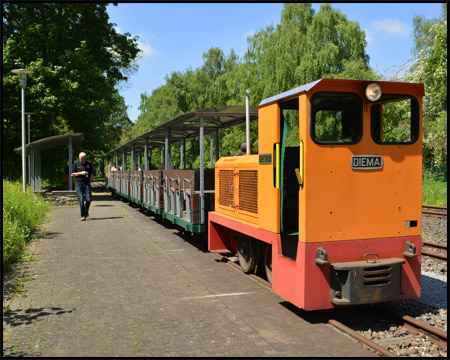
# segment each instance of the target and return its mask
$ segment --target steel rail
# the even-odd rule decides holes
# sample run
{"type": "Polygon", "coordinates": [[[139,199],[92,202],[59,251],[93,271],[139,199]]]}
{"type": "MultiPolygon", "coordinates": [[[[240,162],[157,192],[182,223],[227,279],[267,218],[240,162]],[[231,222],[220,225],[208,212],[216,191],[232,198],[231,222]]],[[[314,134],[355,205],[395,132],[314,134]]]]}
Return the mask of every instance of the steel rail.
{"type": "Polygon", "coordinates": [[[414,318],[408,315],[403,315],[399,313],[395,310],[385,305],[378,305],[383,310],[387,312],[396,319],[401,321],[405,324],[402,325],[410,332],[415,335],[421,332],[429,336],[429,341],[444,349],[447,349],[447,333],[424,322],[414,318]]]}
{"type": "Polygon", "coordinates": [[[438,206],[430,205],[423,205],[422,208],[422,214],[425,215],[436,217],[448,218],[447,217],[447,207],[438,206]]]}
{"type": "Polygon", "coordinates": [[[445,212],[447,211],[447,207],[443,206],[429,205],[422,205],[423,208],[436,209],[441,210],[445,210],[445,212]]]}
{"type": "Polygon", "coordinates": [[[431,252],[426,250],[422,250],[422,255],[428,256],[439,260],[447,261],[447,255],[439,254],[440,253],[431,252]]]}
{"type": "Polygon", "coordinates": [[[443,249],[447,250],[447,244],[443,244],[437,243],[426,241],[422,241],[422,244],[430,247],[435,248],[443,249]]]}
{"type": "Polygon", "coordinates": [[[328,322],[332,325],[359,341],[362,342],[368,346],[386,356],[391,357],[398,357],[398,356],[372,341],[361,335],[356,332],[338,321],[331,318],[328,322]]]}
{"type": "Polygon", "coordinates": [[[447,261],[447,254],[440,253],[434,251],[424,250],[424,247],[427,247],[433,250],[447,250],[447,245],[445,244],[440,244],[427,241],[423,241],[422,244],[423,244],[422,251],[422,255],[424,255],[440,260],[447,261]]]}

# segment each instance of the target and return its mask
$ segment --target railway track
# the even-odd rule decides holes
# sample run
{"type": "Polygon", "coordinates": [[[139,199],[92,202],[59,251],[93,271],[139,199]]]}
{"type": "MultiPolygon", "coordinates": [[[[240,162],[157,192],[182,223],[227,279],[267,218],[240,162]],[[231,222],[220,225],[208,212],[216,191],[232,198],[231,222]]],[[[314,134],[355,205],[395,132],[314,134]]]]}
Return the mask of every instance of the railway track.
{"type": "Polygon", "coordinates": [[[392,357],[403,356],[396,351],[395,350],[395,345],[399,345],[405,342],[406,339],[411,338],[422,338],[425,336],[427,342],[433,344],[446,352],[447,350],[447,333],[424,322],[416,319],[408,315],[403,315],[385,305],[378,305],[380,316],[385,316],[397,323],[399,328],[402,328],[402,336],[397,337],[393,337],[389,339],[374,341],[352,329],[336,319],[332,319],[328,320],[329,324],[344,332],[350,336],[363,343],[384,356],[392,357]]]}
{"type": "Polygon", "coordinates": [[[427,241],[423,241],[422,254],[430,257],[437,260],[447,262],[447,244],[443,244],[435,243],[427,241]]]}
{"type": "MultiPolygon", "coordinates": [[[[403,356],[399,351],[402,344],[409,339],[416,339],[419,345],[425,349],[429,342],[432,346],[436,346],[446,352],[447,350],[447,333],[422,321],[407,315],[403,315],[386,305],[382,304],[376,306],[378,316],[374,319],[368,321],[377,321],[382,317],[390,319],[393,323],[397,324],[401,334],[400,336],[379,340],[372,340],[349,327],[336,319],[322,319],[322,321],[328,321],[329,324],[335,327],[376,351],[382,356],[393,357],[403,356]]],[[[240,265],[222,254],[212,253],[217,257],[219,261],[227,262],[238,270],[243,271],[240,265]]],[[[252,274],[247,274],[251,277],[271,289],[271,284],[260,276],[252,274]]],[[[436,248],[446,250],[446,246],[425,241],[424,245],[432,246],[437,244],[436,248]]],[[[361,331],[359,326],[355,328],[361,331]]]]}
{"type": "Polygon", "coordinates": [[[422,208],[422,214],[425,215],[430,216],[443,218],[447,218],[447,207],[438,206],[428,205],[423,205],[422,208]]]}
{"type": "Polygon", "coordinates": [[[408,332],[415,336],[417,336],[422,333],[428,336],[428,341],[434,344],[443,349],[447,350],[447,333],[443,331],[424,322],[414,318],[408,315],[403,315],[394,310],[386,305],[383,304],[378,306],[380,309],[391,316],[394,321],[398,321],[400,325],[404,327],[408,332]]]}

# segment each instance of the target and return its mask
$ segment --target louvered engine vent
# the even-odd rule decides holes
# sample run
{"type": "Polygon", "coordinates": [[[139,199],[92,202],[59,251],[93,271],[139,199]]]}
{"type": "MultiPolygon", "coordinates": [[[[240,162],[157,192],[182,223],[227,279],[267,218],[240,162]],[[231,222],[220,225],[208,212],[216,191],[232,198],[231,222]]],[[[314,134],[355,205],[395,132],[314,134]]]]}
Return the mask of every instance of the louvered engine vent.
{"type": "Polygon", "coordinates": [[[258,172],[255,170],[241,170],[239,173],[239,209],[245,211],[257,214],[258,212],[258,172]]]}
{"type": "Polygon", "coordinates": [[[223,206],[230,207],[234,207],[234,203],[233,182],[233,170],[219,170],[219,204],[223,206]]]}

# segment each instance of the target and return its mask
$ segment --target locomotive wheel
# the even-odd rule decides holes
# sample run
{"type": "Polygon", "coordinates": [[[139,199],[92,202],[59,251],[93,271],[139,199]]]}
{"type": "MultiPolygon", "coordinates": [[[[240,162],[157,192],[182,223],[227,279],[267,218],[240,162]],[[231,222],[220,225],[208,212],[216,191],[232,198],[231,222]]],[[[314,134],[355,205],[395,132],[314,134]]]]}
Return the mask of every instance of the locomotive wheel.
{"type": "Polygon", "coordinates": [[[243,234],[239,234],[238,238],[237,249],[237,253],[240,265],[245,273],[248,274],[253,272],[255,268],[256,262],[256,243],[252,238],[248,236],[243,234]]]}
{"type": "Polygon", "coordinates": [[[265,272],[269,283],[272,284],[272,246],[271,244],[267,244],[265,250],[264,262],[265,266],[265,272]]]}

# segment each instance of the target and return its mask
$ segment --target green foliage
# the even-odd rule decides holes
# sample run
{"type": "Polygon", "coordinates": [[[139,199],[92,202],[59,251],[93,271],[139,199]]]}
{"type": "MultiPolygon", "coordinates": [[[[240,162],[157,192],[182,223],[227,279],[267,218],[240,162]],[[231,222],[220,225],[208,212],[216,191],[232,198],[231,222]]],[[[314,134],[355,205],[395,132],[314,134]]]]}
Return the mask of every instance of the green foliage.
{"type": "MultiPolygon", "coordinates": [[[[10,72],[15,68],[28,68],[35,72],[28,77],[26,92],[26,111],[33,112],[31,127],[31,141],[51,136],[71,132],[81,132],[85,134],[83,144],[74,146],[75,155],[82,150],[90,153],[91,160],[98,161],[104,153],[117,145],[123,130],[129,128],[131,124],[127,114],[125,104],[116,87],[126,81],[129,75],[137,69],[133,61],[138,53],[137,38],[127,34],[119,34],[108,20],[105,3],[34,3],[19,2],[15,3],[2,3],[3,15],[3,71],[3,168],[7,178],[18,178],[20,169],[13,165],[20,159],[12,150],[21,145],[21,93],[17,76],[10,72]]],[[[43,166],[43,177],[49,176],[53,173],[60,173],[67,161],[67,152],[57,149],[44,151],[42,155],[42,164],[51,163],[50,167],[43,166]]]]}
{"type": "Polygon", "coordinates": [[[3,180],[3,272],[7,269],[9,265],[18,260],[22,255],[26,245],[32,239],[32,234],[42,222],[46,213],[51,209],[51,205],[45,202],[41,196],[30,192],[23,193],[21,183],[13,183],[3,180]]]}
{"type": "Polygon", "coordinates": [[[347,20],[346,16],[342,14],[328,4],[323,4],[316,14],[309,3],[289,3],[284,5],[281,17],[281,22],[275,29],[271,26],[258,32],[248,40],[249,47],[244,59],[256,90],[252,92],[258,101],[270,96],[325,77],[336,77],[345,71],[345,78],[371,77],[371,73],[368,66],[369,58],[365,51],[366,42],[364,33],[359,27],[358,23],[347,20]]]}
{"type": "Polygon", "coordinates": [[[431,179],[437,181],[443,182],[447,182],[448,178],[448,174],[447,167],[442,165],[435,165],[431,164],[433,165],[424,165],[423,168],[423,178],[426,179],[431,179]]]}
{"type": "Polygon", "coordinates": [[[447,86],[447,60],[448,56],[447,47],[447,3],[442,4],[442,16],[437,19],[426,19],[422,16],[416,16],[413,20],[414,26],[415,46],[412,52],[418,57],[411,66],[407,75],[401,80],[413,82],[419,82],[424,83],[425,91],[425,96],[423,100],[423,128],[424,162],[427,165],[448,166],[447,145],[447,113],[448,109],[447,86]]]}
{"type": "MultiPolygon", "coordinates": [[[[266,27],[248,38],[248,49],[243,59],[239,60],[233,49],[227,57],[220,48],[210,48],[203,56],[204,65],[194,70],[188,69],[184,72],[174,72],[165,77],[165,84],[153,91],[151,95],[142,94],[140,108],[141,113],[136,124],[121,140],[121,144],[180,114],[208,107],[220,105],[245,105],[245,89],[251,89],[250,106],[256,106],[263,99],[324,77],[340,77],[354,79],[374,79],[375,76],[368,66],[369,59],[365,51],[366,42],[364,33],[356,22],[349,21],[345,16],[328,4],[324,4],[316,14],[309,3],[289,3],[284,5],[280,25],[266,27]]],[[[240,145],[245,142],[245,126],[223,130],[220,135],[221,155],[230,155],[240,151],[240,145]]],[[[198,141],[188,141],[186,155],[188,166],[199,167],[199,157],[198,141]]],[[[298,113],[288,115],[289,130],[288,146],[298,143],[298,113]]],[[[251,146],[253,154],[257,152],[257,122],[251,125],[251,146]]],[[[205,141],[205,157],[209,159],[209,141],[205,141]]],[[[174,150],[172,159],[175,165],[178,160],[178,152],[174,150]]],[[[153,159],[158,163],[159,153],[153,159]]],[[[205,160],[205,164],[209,164],[209,160],[205,160]]]]}
{"type": "Polygon", "coordinates": [[[411,141],[411,100],[404,100],[390,103],[386,103],[382,105],[383,109],[383,142],[406,142],[411,141]]]}

